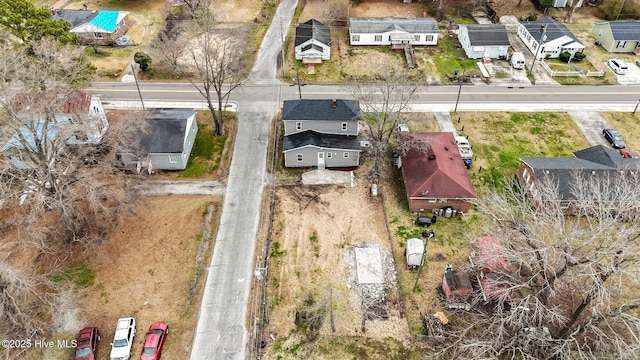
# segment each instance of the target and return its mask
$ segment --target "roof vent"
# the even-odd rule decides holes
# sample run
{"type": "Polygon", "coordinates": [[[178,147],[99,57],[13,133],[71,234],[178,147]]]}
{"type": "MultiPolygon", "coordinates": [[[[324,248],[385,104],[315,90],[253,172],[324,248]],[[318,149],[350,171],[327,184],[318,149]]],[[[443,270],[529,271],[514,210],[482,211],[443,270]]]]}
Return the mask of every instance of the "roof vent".
{"type": "Polygon", "coordinates": [[[433,154],[432,154],[428,156],[428,160],[434,160],[435,159],[435,155],[433,154]]]}
{"type": "Polygon", "coordinates": [[[337,100],[335,99],[333,99],[331,104],[332,108],[336,108],[337,106],[337,100]]]}
{"type": "Polygon", "coordinates": [[[449,151],[449,148],[445,146],[444,149],[447,151],[449,151]]]}

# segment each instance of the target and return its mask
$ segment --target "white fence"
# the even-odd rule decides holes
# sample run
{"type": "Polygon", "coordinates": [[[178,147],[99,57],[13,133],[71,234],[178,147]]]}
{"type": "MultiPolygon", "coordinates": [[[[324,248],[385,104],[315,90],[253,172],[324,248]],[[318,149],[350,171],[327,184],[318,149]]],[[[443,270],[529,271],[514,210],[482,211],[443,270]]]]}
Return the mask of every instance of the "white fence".
{"type": "Polygon", "coordinates": [[[574,70],[561,71],[552,69],[547,63],[542,60],[540,60],[542,67],[546,70],[549,75],[554,76],[563,76],[567,77],[570,76],[574,76],[578,77],[585,76],[601,77],[604,76],[604,70],[598,71],[586,71],[586,72],[574,70]]]}

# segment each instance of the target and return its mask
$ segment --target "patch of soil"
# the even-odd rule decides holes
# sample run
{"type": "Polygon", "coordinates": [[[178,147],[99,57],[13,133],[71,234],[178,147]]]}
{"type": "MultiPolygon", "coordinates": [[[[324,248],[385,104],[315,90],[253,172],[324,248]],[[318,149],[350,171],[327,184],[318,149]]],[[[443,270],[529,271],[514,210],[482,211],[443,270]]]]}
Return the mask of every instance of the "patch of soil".
{"type": "MultiPolygon", "coordinates": [[[[269,298],[272,305],[269,324],[265,331],[268,346],[264,354],[271,357],[269,347],[273,345],[270,334],[276,338],[289,336],[294,328],[296,310],[311,293],[317,299],[330,299],[334,306],[335,333],[327,317],[319,331],[320,336],[347,336],[356,335],[377,338],[393,337],[402,341],[408,340],[409,333],[406,321],[400,315],[398,295],[394,288],[388,296],[388,320],[366,321],[366,333],[362,334],[361,301],[359,292],[350,282],[354,275],[350,272],[349,253],[355,244],[378,244],[381,252],[393,268],[390,245],[387,235],[382,205],[378,198],[370,198],[368,181],[357,174],[354,188],[343,186],[284,186],[277,189],[273,241],[283,253],[271,257],[269,298]]],[[[285,342],[297,341],[292,337],[285,342]]]]}
{"type": "Polygon", "coordinates": [[[253,22],[259,14],[261,9],[261,1],[251,0],[213,0],[210,4],[210,8],[215,18],[219,22],[246,23],[253,22]]]}
{"type": "Polygon", "coordinates": [[[80,301],[84,326],[97,326],[102,334],[102,344],[100,348],[100,358],[107,358],[110,350],[110,345],[117,318],[131,316],[137,319],[137,333],[133,349],[134,354],[140,354],[145,332],[154,321],[166,321],[171,329],[163,353],[164,357],[172,359],[184,359],[188,357],[197,311],[192,306],[189,297],[196,267],[195,260],[200,242],[197,235],[202,232],[203,212],[212,199],[204,196],[166,196],[164,197],[148,198],[137,206],[135,215],[120,220],[116,229],[96,252],[89,266],[96,271],[94,285],[84,291],[80,301]]]}
{"type": "Polygon", "coordinates": [[[422,4],[416,2],[409,4],[402,3],[398,0],[368,0],[351,7],[350,12],[350,17],[429,17],[426,13],[425,8],[422,4]]]}

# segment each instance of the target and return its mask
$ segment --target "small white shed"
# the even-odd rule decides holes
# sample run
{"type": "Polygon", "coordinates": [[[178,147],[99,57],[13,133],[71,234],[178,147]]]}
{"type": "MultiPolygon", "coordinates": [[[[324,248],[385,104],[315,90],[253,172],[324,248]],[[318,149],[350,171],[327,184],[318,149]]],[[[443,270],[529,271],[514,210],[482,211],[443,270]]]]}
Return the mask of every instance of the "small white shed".
{"type": "Polygon", "coordinates": [[[416,238],[412,238],[407,240],[405,254],[408,267],[418,267],[423,265],[424,261],[424,254],[425,246],[424,242],[420,239],[416,238]]]}

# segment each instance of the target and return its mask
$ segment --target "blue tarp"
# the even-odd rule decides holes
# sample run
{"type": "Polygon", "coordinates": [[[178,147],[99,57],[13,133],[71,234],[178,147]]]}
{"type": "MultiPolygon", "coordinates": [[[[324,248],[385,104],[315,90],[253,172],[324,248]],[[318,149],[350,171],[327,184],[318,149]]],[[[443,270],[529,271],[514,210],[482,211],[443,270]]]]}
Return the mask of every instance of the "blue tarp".
{"type": "MultiPolygon", "coordinates": [[[[31,150],[35,150],[36,146],[36,138],[43,140],[43,133],[44,123],[43,121],[35,120],[32,126],[21,126],[19,130],[27,144],[22,142],[19,134],[17,133],[13,135],[0,151],[1,152],[13,147],[20,148],[24,148],[25,146],[31,150]]],[[[55,124],[49,123],[47,127],[47,137],[49,141],[53,140],[56,136],[59,130],[59,129],[55,124]]]]}

